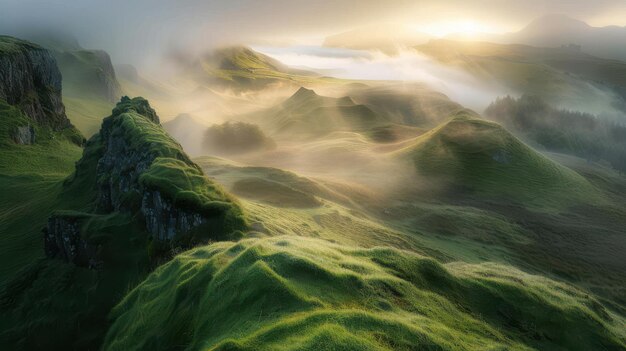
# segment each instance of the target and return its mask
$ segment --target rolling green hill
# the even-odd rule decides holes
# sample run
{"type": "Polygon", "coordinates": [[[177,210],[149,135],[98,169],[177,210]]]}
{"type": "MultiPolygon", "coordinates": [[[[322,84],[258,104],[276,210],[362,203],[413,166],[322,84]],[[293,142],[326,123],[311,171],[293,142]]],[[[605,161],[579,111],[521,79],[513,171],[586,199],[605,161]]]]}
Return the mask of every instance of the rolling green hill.
{"type": "Polygon", "coordinates": [[[126,296],[112,313],[114,321],[105,341],[104,350],[152,349],[271,350],[463,350],[490,349],[525,350],[560,350],[623,349],[626,341],[623,328],[624,320],[610,312],[588,295],[569,286],[503,266],[491,264],[469,265],[460,263],[443,265],[429,258],[387,248],[363,249],[351,248],[313,239],[279,237],[268,239],[253,239],[232,243],[219,243],[186,252],[160,268],[126,296]]]}
{"type": "Polygon", "coordinates": [[[351,89],[347,94],[354,100],[365,105],[380,115],[385,116],[391,122],[396,124],[430,129],[445,121],[451,114],[463,108],[460,104],[453,101],[447,96],[424,85],[415,83],[411,84],[406,83],[401,85],[387,84],[371,87],[351,89]]]}
{"type": "MultiPolygon", "coordinates": [[[[377,94],[373,91],[358,91],[357,95],[372,104],[357,103],[351,96],[337,98],[318,95],[315,91],[301,87],[290,97],[281,103],[268,109],[242,116],[265,127],[271,135],[287,138],[321,138],[330,133],[345,132],[354,132],[361,133],[374,141],[387,142],[406,137],[405,134],[414,135],[419,132],[413,126],[428,124],[415,122],[421,115],[413,110],[398,112],[406,106],[397,105],[397,109],[391,110],[392,103],[382,104],[383,96],[377,94]]],[[[415,93],[413,102],[417,105],[419,99],[419,92],[415,93]]],[[[383,95],[392,94],[390,90],[381,89],[383,95]]],[[[410,104],[408,96],[403,102],[410,104]]]]}
{"type": "Polygon", "coordinates": [[[11,37],[0,36],[0,85],[0,191],[2,199],[0,203],[0,277],[0,288],[4,287],[9,277],[25,265],[43,256],[43,251],[35,243],[41,243],[41,228],[45,225],[49,211],[57,204],[56,197],[61,190],[60,181],[71,172],[75,161],[79,158],[84,140],[81,134],[72,126],[65,113],[65,109],[61,101],[61,75],[50,53],[35,44],[11,37]]]}
{"type": "Polygon", "coordinates": [[[45,225],[48,215],[58,203],[56,199],[62,188],[61,181],[72,172],[75,163],[80,157],[83,149],[74,141],[83,139],[80,135],[69,131],[57,132],[36,124],[15,107],[11,106],[0,100],[0,191],[2,198],[0,205],[0,274],[0,287],[5,285],[9,277],[21,268],[43,256],[43,250],[41,246],[41,230],[45,225]],[[15,128],[23,125],[32,125],[36,136],[34,145],[18,145],[9,137],[15,128]]]}
{"type": "Polygon", "coordinates": [[[243,46],[235,46],[215,50],[204,56],[190,67],[191,72],[199,82],[219,86],[239,92],[263,89],[271,85],[275,86],[286,85],[286,86],[308,84],[319,82],[332,82],[336,79],[320,77],[312,72],[292,69],[265,55],[243,46]]]}
{"type": "MultiPolygon", "coordinates": [[[[168,136],[159,124],[159,118],[146,100],[140,98],[130,99],[125,97],[104,121],[101,130],[87,142],[83,154],[70,178],[62,178],[67,169],[60,169],[57,177],[41,183],[30,182],[26,172],[17,170],[23,186],[34,191],[50,192],[41,196],[42,206],[31,206],[29,202],[22,205],[30,211],[40,211],[32,218],[24,217],[33,212],[25,212],[8,228],[16,231],[7,241],[23,235],[22,243],[28,243],[28,250],[9,252],[25,255],[9,265],[23,264],[20,270],[6,273],[6,284],[0,295],[0,309],[5,317],[0,323],[0,346],[10,349],[14,346],[22,349],[57,348],[96,349],[108,325],[107,314],[112,306],[153,268],[182,249],[212,240],[235,239],[248,227],[242,210],[230,196],[205,176],[198,166],[191,162],[178,143],[168,136]],[[31,262],[24,262],[27,257],[39,258],[31,262]],[[44,251],[47,258],[40,258],[44,251]]],[[[65,150],[50,148],[44,158],[65,150]]]]}
{"type": "Polygon", "coordinates": [[[556,206],[569,205],[571,201],[584,200],[588,202],[601,201],[601,196],[583,177],[541,155],[520,141],[499,125],[481,119],[469,112],[461,112],[452,120],[419,137],[411,146],[399,152],[402,157],[411,158],[419,174],[428,177],[458,190],[466,189],[485,196],[497,198],[506,198],[532,206],[552,205],[556,206]],[[577,189],[576,193],[568,192],[573,188],[577,189]]]}

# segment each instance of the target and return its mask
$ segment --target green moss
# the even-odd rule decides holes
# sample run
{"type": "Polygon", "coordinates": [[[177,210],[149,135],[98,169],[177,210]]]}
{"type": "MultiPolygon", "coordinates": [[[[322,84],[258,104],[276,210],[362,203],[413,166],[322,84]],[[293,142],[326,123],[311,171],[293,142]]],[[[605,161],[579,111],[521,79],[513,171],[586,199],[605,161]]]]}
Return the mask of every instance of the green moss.
{"type": "Polygon", "coordinates": [[[431,259],[393,249],[356,249],[312,239],[277,237],[269,239],[250,239],[234,243],[224,242],[198,248],[180,255],[156,271],[125,297],[111,314],[115,321],[106,338],[104,349],[109,350],[185,348],[190,349],[242,350],[463,350],[489,349],[525,350],[538,349],[563,350],[623,349],[626,335],[620,326],[625,322],[587,295],[569,286],[503,266],[492,264],[475,265],[459,264],[442,265],[431,259]]]}
{"type": "MultiPolygon", "coordinates": [[[[233,198],[205,176],[200,168],[189,159],[179,144],[170,137],[158,123],[159,119],[156,113],[145,99],[124,97],[112,112],[112,115],[104,119],[102,130],[87,143],[83,158],[77,165],[75,174],[69,181],[68,192],[75,192],[86,187],[94,188],[97,182],[95,171],[98,161],[105,151],[104,139],[116,137],[124,141],[129,147],[129,152],[141,154],[143,159],[152,160],[147,169],[141,172],[137,191],[130,191],[121,198],[127,208],[138,210],[143,191],[157,191],[179,208],[200,214],[208,218],[208,223],[195,231],[194,236],[202,237],[206,240],[208,234],[213,239],[224,238],[236,231],[243,230],[247,227],[245,218],[241,209],[233,198]]],[[[102,174],[98,176],[111,178],[105,180],[115,183],[121,181],[113,174],[102,174]]]]}
{"type": "MultiPolygon", "coordinates": [[[[67,177],[81,150],[61,135],[39,127],[42,145],[14,145],[4,139],[0,140],[21,155],[30,155],[31,159],[9,164],[12,153],[0,153],[0,169],[13,172],[15,181],[7,182],[7,186],[21,186],[9,192],[10,199],[16,199],[21,208],[16,211],[10,203],[0,202],[0,214],[4,217],[16,216],[15,220],[0,222],[0,229],[15,230],[15,235],[7,236],[7,252],[11,257],[1,257],[14,274],[2,271],[3,289],[0,293],[0,314],[7,317],[0,320],[0,349],[30,349],[51,348],[98,349],[108,325],[107,315],[110,309],[162,259],[168,259],[173,251],[211,240],[240,238],[247,225],[240,207],[192,163],[178,144],[165,133],[158,123],[158,117],[144,98],[126,99],[117,106],[111,116],[105,119],[100,133],[95,135],[86,143],[82,158],[77,162],[74,173],[67,177]],[[97,212],[98,176],[110,178],[111,174],[97,174],[98,163],[106,151],[105,139],[111,136],[121,137],[133,151],[141,152],[152,162],[143,174],[135,191],[127,192],[122,198],[127,210],[108,213],[97,212]],[[142,191],[158,190],[175,205],[208,216],[207,223],[169,243],[155,243],[151,239],[139,210],[142,191]],[[98,262],[97,270],[80,267],[54,259],[39,260],[43,255],[41,230],[46,224],[47,218],[53,213],[58,216],[68,216],[79,221],[81,239],[95,251],[98,262]],[[25,194],[34,195],[30,202],[19,198],[25,194]],[[73,153],[63,154],[63,147],[71,149],[73,153]],[[27,250],[15,246],[28,245],[27,250]],[[32,172],[32,178],[25,178],[32,172]]],[[[11,113],[12,118],[0,118],[0,132],[15,123],[24,122],[24,117],[11,107],[0,104],[0,114],[11,113]]],[[[0,176],[4,180],[13,178],[8,174],[0,176]]]]}

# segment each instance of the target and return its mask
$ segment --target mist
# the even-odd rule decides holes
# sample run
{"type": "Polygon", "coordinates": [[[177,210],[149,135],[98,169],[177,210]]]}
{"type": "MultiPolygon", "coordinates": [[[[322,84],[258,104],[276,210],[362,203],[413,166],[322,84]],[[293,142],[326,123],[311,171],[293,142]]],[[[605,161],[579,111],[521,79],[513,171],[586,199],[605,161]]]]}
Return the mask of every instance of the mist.
{"type": "Polygon", "coordinates": [[[103,49],[110,53],[115,63],[128,63],[156,68],[162,56],[173,48],[201,51],[217,46],[236,43],[259,44],[265,43],[320,44],[324,37],[360,26],[385,22],[409,24],[418,28],[429,28],[444,23],[457,22],[469,17],[487,23],[499,33],[516,30],[535,17],[547,13],[566,13],[579,19],[592,21],[597,25],[620,24],[615,19],[626,19],[626,6],[620,0],[586,1],[556,1],[536,0],[524,2],[513,2],[493,0],[482,0],[480,8],[460,0],[415,2],[406,0],[394,0],[383,3],[372,0],[326,0],[309,3],[302,1],[272,0],[262,2],[249,0],[229,1],[208,1],[190,0],[173,2],[164,0],[113,1],[11,0],[2,0],[0,4],[0,30],[7,34],[18,34],[33,30],[62,31],[77,38],[82,45],[89,49],[103,49]]]}

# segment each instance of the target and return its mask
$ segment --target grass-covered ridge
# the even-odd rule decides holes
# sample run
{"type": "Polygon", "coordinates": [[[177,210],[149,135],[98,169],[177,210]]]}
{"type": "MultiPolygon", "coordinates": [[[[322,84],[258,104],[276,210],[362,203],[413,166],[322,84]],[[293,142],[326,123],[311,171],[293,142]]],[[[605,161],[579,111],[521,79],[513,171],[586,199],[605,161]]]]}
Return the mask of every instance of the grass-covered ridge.
{"type": "Polygon", "coordinates": [[[458,113],[448,122],[419,137],[411,146],[399,153],[403,156],[411,159],[420,174],[461,190],[465,189],[492,197],[506,197],[528,205],[558,205],[564,202],[583,199],[590,202],[602,201],[601,197],[589,182],[573,171],[546,158],[516,138],[498,124],[479,119],[472,113],[463,111],[458,113]],[[576,194],[568,190],[573,188],[577,189],[576,194]]]}
{"type": "Polygon", "coordinates": [[[218,49],[204,56],[192,68],[191,74],[202,82],[227,88],[238,92],[245,91],[259,90],[269,86],[278,85],[286,85],[324,83],[341,83],[343,80],[326,77],[321,77],[314,73],[290,68],[270,57],[243,46],[233,46],[218,49]]]}
{"type": "MultiPolygon", "coordinates": [[[[160,125],[158,116],[145,99],[141,98],[123,98],[112,111],[112,115],[104,120],[102,132],[91,141],[86,148],[85,155],[99,154],[97,151],[105,147],[103,137],[112,138],[121,138],[127,145],[126,151],[132,154],[137,153],[146,155],[139,158],[153,159],[146,170],[141,170],[138,183],[146,189],[159,191],[177,205],[202,212],[210,213],[214,210],[222,209],[228,211],[232,211],[234,215],[241,215],[233,199],[218,186],[207,178],[199,167],[189,159],[178,143],[170,137],[160,125]]],[[[81,169],[97,167],[94,163],[94,159],[86,157],[84,161],[79,163],[77,174],[89,174],[81,169]]],[[[124,155],[119,155],[119,159],[123,159],[124,155]]],[[[134,164],[125,165],[132,168],[134,164]]]]}
{"type": "MultiPolygon", "coordinates": [[[[0,320],[0,349],[34,349],[49,348],[98,349],[108,326],[107,316],[110,309],[160,262],[169,258],[172,252],[210,240],[219,240],[241,234],[240,230],[246,230],[246,222],[241,209],[234,200],[218,186],[206,177],[198,166],[191,162],[178,143],[166,134],[158,122],[159,118],[144,98],[124,98],[104,121],[100,132],[87,142],[81,159],[77,162],[74,174],[61,183],[61,177],[44,189],[52,190],[39,214],[33,217],[35,227],[30,226],[24,230],[33,230],[38,240],[32,243],[35,252],[44,253],[41,231],[49,215],[77,224],[80,238],[89,249],[88,266],[75,261],[69,262],[57,256],[24,263],[21,267],[12,266],[20,272],[7,281],[5,289],[0,292],[0,314],[7,317],[0,320]],[[153,217],[168,225],[182,210],[201,214],[206,220],[189,232],[177,231],[172,241],[157,240],[149,228],[142,202],[143,194],[156,191],[170,203],[159,212],[155,207],[146,206],[158,214],[153,217]],[[116,203],[114,209],[101,206],[103,197],[116,203]]],[[[20,218],[20,225],[24,226],[26,218],[20,218]]],[[[58,152],[54,149],[50,149],[52,156],[58,152]]],[[[2,216],[11,214],[3,209],[2,216]]]]}
{"type": "Polygon", "coordinates": [[[500,265],[440,264],[432,259],[389,248],[362,249],[345,247],[314,239],[277,237],[268,239],[248,239],[238,243],[224,242],[198,248],[180,255],[156,271],[125,297],[112,313],[115,322],[109,331],[104,346],[106,350],[150,349],[227,350],[466,350],[487,349],[528,350],[539,349],[562,350],[623,349],[625,340],[622,318],[613,314],[588,295],[569,286],[500,265]]]}
{"type": "Polygon", "coordinates": [[[139,195],[146,190],[158,191],[172,202],[175,206],[197,212],[209,217],[218,217],[223,229],[219,224],[211,225],[211,233],[217,237],[222,237],[233,231],[245,229],[245,220],[240,209],[233,198],[225,192],[216,184],[207,178],[199,167],[189,159],[179,144],[170,137],[160,125],[158,116],[145,99],[141,98],[128,99],[124,97],[114,110],[111,117],[105,119],[103,126],[112,137],[117,134],[123,135],[123,139],[129,142],[129,153],[148,153],[153,160],[148,169],[142,172],[139,178],[139,183],[143,189],[139,189],[139,195]]]}

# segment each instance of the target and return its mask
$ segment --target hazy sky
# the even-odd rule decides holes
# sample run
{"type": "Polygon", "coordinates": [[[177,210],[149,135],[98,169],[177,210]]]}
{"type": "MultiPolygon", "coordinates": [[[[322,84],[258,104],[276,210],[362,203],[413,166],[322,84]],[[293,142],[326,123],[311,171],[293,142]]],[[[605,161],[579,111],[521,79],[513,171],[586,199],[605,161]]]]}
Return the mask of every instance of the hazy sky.
{"type": "Polygon", "coordinates": [[[465,23],[478,29],[498,32],[517,30],[534,18],[549,13],[563,13],[588,22],[594,26],[626,25],[626,0],[426,0],[234,0],[135,0],[0,0],[0,31],[9,32],[19,26],[58,27],[74,34],[84,47],[105,49],[110,52],[116,62],[137,62],[138,57],[156,56],[166,48],[194,44],[197,48],[236,42],[246,43],[309,42],[320,41],[324,36],[361,26],[382,22],[409,24],[416,28],[433,29],[445,32],[452,24],[465,23]]]}

